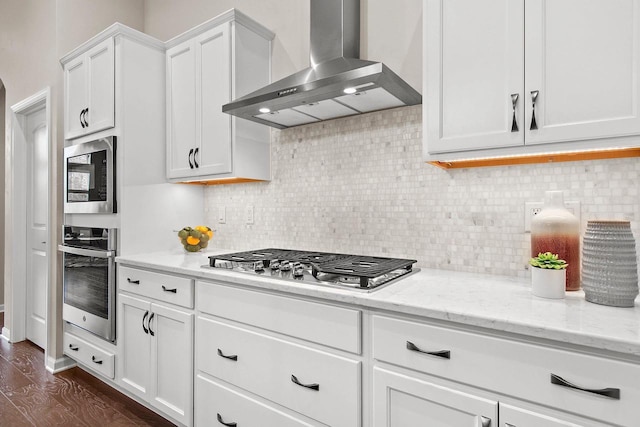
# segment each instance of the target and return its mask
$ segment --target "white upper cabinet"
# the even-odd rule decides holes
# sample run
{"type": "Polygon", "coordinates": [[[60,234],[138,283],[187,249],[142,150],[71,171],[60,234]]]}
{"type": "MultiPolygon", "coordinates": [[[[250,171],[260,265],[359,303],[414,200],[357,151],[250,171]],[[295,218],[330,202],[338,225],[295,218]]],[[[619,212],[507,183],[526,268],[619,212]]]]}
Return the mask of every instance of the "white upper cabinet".
{"type": "Polygon", "coordinates": [[[64,65],[65,101],[65,139],[71,139],[106,129],[114,127],[115,123],[115,68],[114,39],[110,37],[64,65]]]}
{"type": "Polygon", "coordinates": [[[638,145],[638,138],[626,138],[640,134],[640,0],[596,0],[588,2],[577,0],[459,0],[453,1],[425,0],[424,39],[424,76],[425,92],[424,113],[425,141],[423,152],[426,160],[452,158],[438,154],[459,153],[454,158],[535,153],[638,145]]]}
{"type": "Polygon", "coordinates": [[[270,44],[273,34],[237,11],[232,10],[203,24],[168,42],[167,59],[167,178],[172,181],[234,179],[270,180],[269,128],[222,113],[222,105],[270,83],[270,44]]]}

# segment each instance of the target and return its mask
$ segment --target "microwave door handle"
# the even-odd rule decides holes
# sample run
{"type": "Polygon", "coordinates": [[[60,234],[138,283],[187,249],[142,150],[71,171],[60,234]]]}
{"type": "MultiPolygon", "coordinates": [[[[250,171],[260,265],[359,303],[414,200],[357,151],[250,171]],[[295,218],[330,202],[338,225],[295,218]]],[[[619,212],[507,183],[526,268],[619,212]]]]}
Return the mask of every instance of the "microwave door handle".
{"type": "Polygon", "coordinates": [[[58,245],[58,249],[60,252],[84,256],[100,258],[111,258],[115,257],[114,251],[96,250],[85,249],[73,247],[65,245],[58,245]]]}

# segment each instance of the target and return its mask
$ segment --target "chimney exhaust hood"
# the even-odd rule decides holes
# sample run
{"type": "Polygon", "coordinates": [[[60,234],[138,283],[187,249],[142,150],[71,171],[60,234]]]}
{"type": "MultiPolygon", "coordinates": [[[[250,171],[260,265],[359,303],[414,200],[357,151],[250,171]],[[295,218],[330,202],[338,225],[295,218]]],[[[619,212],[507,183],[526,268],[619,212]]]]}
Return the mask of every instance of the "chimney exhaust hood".
{"type": "Polygon", "coordinates": [[[384,109],[419,104],[423,101],[421,95],[382,63],[359,59],[360,9],[360,0],[310,0],[310,67],[282,79],[223,106],[222,112],[280,129],[346,116],[384,109]]]}

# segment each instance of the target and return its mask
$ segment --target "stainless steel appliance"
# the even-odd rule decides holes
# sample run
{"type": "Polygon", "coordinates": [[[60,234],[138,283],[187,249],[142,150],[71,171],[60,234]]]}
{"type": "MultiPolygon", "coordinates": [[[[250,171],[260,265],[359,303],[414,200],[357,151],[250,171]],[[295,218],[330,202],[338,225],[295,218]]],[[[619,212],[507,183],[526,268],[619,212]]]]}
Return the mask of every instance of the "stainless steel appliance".
{"type": "Polygon", "coordinates": [[[208,268],[225,268],[249,274],[265,276],[280,280],[296,281],[308,284],[312,284],[365,291],[369,291],[394,282],[418,270],[411,268],[417,260],[377,257],[269,248],[258,250],[210,256],[208,268]]]}
{"type": "Polygon", "coordinates": [[[87,330],[109,341],[115,341],[115,300],[116,282],[115,267],[116,245],[116,229],[64,226],[64,244],[58,246],[59,251],[63,252],[63,319],[68,322],[87,330]]]}
{"type": "Polygon", "coordinates": [[[115,170],[116,136],[111,136],[84,143],[70,146],[64,149],[64,213],[117,213],[117,207],[115,193],[115,170]]]}

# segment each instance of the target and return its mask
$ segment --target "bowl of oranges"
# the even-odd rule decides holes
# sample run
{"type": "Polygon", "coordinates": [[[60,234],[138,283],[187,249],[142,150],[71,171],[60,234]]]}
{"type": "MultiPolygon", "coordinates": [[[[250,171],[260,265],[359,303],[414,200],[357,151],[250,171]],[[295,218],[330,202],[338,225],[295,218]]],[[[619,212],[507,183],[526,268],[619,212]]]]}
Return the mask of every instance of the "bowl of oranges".
{"type": "Polygon", "coordinates": [[[206,226],[200,225],[192,228],[188,226],[183,228],[178,232],[178,236],[185,250],[192,253],[198,252],[207,247],[210,240],[213,236],[213,230],[206,226]]]}

